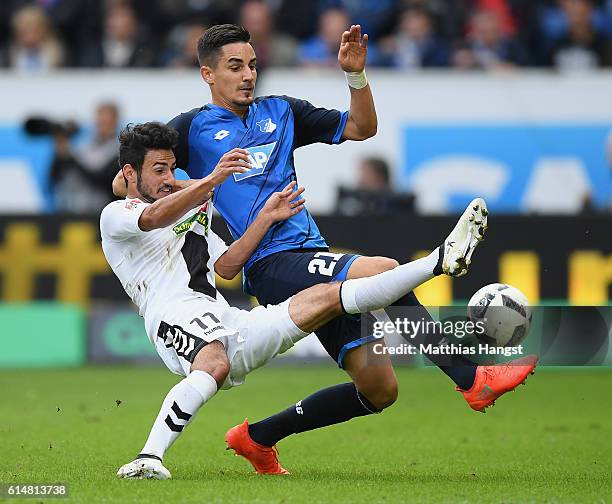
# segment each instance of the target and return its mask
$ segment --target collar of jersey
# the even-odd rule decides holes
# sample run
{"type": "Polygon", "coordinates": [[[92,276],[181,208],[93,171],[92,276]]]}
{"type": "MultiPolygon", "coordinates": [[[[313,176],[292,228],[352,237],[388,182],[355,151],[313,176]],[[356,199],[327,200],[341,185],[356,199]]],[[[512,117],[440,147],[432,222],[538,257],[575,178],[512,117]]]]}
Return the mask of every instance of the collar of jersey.
{"type": "MultiPolygon", "coordinates": [[[[241,118],[232,112],[224,108],[211,103],[210,103],[205,106],[209,110],[218,117],[226,119],[235,120],[239,120],[242,124],[243,120],[241,118]]],[[[255,116],[255,111],[257,106],[254,101],[249,107],[248,112],[243,124],[250,128],[252,124],[253,119],[255,116]]]]}

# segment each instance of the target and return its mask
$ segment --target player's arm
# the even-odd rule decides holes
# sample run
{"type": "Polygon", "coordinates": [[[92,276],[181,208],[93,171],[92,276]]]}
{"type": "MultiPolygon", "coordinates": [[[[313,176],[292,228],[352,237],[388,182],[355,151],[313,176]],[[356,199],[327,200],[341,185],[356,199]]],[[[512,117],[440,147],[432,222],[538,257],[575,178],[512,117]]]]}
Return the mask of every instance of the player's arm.
{"type": "MultiPolygon", "coordinates": [[[[127,193],[127,186],[123,175],[123,171],[119,170],[113,180],[112,185],[112,190],[114,195],[120,198],[126,197],[127,193]]],[[[196,182],[196,180],[188,179],[190,180],[175,180],[173,191],[178,191],[186,188],[190,186],[196,182]]]]}
{"type": "Polygon", "coordinates": [[[305,199],[299,196],[304,192],[304,187],[294,191],[297,182],[291,182],[283,191],[274,193],[268,200],[255,219],[240,238],[232,243],[228,249],[214,264],[215,272],[225,279],[233,279],[240,271],[257,247],[260,242],[273,224],[289,218],[303,210],[305,199]]]}
{"type": "Polygon", "coordinates": [[[114,195],[119,198],[124,198],[127,194],[127,186],[126,181],[123,175],[123,171],[124,170],[120,169],[115,176],[112,183],[112,190],[114,195]]]}
{"type": "Polygon", "coordinates": [[[142,231],[149,231],[166,227],[170,225],[191,209],[203,203],[209,199],[212,193],[215,183],[209,176],[201,180],[182,191],[167,196],[156,201],[145,209],[139,218],[138,225],[142,231]]]}
{"type": "Polygon", "coordinates": [[[210,198],[214,187],[222,183],[233,173],[244,173],[250,166],[248,162],[248,152],[242,149],[233,149],[222,156],[212,173],[204,178],[193,182],[182,190],[160,199],[147,207],[142,213],[139,219],[138,224],[141,230],[146,231],[163,228],[172,224],[188,211],[204,202],[210,198]]]}
{"type": "Polygon", "coordinates": [[[197,182],[197,180],[193,179],[189,179],[185,180],[175,180],[173,191],[178,191],[189,187],[197,182]]]}
{"type": "Polygon", "coordinates": [[[343,33],[338,56],[339,64],[346,74],[351,96],[350,107],[345,127],[342,134],[342,138],[348,140],[364,140],[375,135],[377,131],[377,117],[373,97],[365,73],[365,67],[367,52],[368,35],[364,34],[361,38],[361,25],[352,25],[350,30],[343,33]]]}

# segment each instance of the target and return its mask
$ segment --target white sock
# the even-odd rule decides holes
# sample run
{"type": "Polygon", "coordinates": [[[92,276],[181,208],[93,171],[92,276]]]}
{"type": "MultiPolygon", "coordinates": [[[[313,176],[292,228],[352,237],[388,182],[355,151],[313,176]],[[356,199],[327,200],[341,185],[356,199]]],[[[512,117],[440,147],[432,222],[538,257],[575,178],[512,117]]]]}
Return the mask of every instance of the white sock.
{"type": "Polygon", "coordinates": [[[393,269],[370,277],[355,279],[350,279],[343,282],[341,288],[341,300],[344,310],[350,314],[362,313],[385,308],[423,283],[434,277],[434,271],[439,259],[439,248],[436,248],[431,254],[426,257],[401,265],[393,269]]]}
{"type": "Polygon", "coordinates": [[[203,371],[195,370],[171,389],[167,395],[163,403],[146,442],[140,455],[153,455],[162,459],[166,451],[178,437],[191,420],[202,405],[217,393],[217,385],[215,379],[209,374],[203,371]]]}

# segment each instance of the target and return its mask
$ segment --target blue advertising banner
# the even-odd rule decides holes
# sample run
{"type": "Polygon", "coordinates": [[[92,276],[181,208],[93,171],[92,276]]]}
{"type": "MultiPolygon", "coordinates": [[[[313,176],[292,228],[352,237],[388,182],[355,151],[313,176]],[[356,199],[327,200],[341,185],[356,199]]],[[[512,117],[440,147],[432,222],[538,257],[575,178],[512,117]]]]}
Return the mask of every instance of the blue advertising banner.
{"type": "Polygon", "coordinates": [[[598,124],[537,125],[521,124],[492,124],[466,125],[410,125],[403,130],[403,173],[411,190],[417,194],[419,209],[426,213],[439,213],[462,210],[472,197],[479,196],[486,198],[491,210],[499,212],[575,213],[586,207],[604,208],[609,202],[611,181],[610,161],[607,157],[606,148],[612,125],[598,124]]]}

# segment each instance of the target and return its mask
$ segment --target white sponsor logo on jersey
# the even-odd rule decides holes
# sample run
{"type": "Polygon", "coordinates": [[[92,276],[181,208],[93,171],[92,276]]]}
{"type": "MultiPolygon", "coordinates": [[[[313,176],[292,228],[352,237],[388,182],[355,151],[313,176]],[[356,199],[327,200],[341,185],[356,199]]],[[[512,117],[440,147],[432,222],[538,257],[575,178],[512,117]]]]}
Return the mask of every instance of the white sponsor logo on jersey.
{"type": "Polygon", "coordinates": [[[277,142],[267,144],[253,147],[249,147],[245,149],[249,152],[249,161],[251,164],[252,168],[243,173],[234,173],[233,176],[235,181],[237,182],[253,176],[260,175],[264,172],[273,151],[277,142]]]}
{"type": "Polygon", "coordinates": [[[219,131],[214,135],[214,139],[218,141],[219,141],[229,136],[230,132],[228,130],[224,130],[224,129],[219,131]]]}

